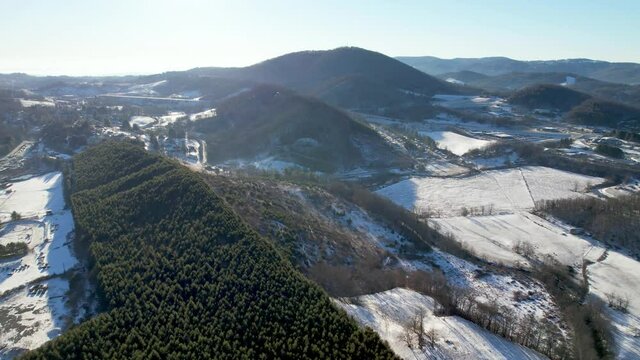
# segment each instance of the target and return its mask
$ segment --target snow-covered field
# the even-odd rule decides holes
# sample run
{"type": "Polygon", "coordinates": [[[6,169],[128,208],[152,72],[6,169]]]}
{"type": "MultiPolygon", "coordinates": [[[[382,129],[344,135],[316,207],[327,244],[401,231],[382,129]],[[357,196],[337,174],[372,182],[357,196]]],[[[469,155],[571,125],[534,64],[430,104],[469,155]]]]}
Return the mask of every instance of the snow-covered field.
{"type": "Polygon", "coordinates": [[[613,294],[629,301],[628,312],[623,312],[609,308],[606,313],[612,321],[614,340],[619,359],[640,359],[640,262],[620,252],[611,250],[587,268],[590,287],[590,292],[606,302],[609,295],[613,294]]]}
{"type": "MultiPolygon", "coordinates": [[[[565,229],[559,227],[535,215],[525,212],[512,214],[466,217],[455,217],[435,219],[430,220],[431,224],[438,227],[440,232],[452,234],[460,243],[465,245],[477,255],[486,260],[511,266],[525,266],[528,262],[526,258],[514,251],[515,247],[520,244],[529,244],[534,253],[533,257],[540,259],[548,255],[554,258],[563,264],[579,268],[582,264],[583,257],[593,249],[594,242],[571,234],[565,229]]],[[[593,252],[601,254],[603,250],[593,252]]],[[[520,253],[524,253],[521,249],[520,253]]]]}
{"type": "Polygon", "coordinates": [[[12,359],[21,349],[34,349],[49,340],[59,335],[68,325],[66,302],[66,294],[69,288],[69,282],[64,279],[56,278],[40,282],[37,290],[33,291],[29,287],[23,288],[0,300],[0,323],[2,327],[0,334],[0,359],[12,359]]]}
{"type": "Polygon", "coordinates": [[[171,111],[164,115],[159,117],[157,126],[163,127],[173,123],[180,119],[185,118],[187,116],[185,112],[175,111],[171,111]]]}
{"type": "MultiPolygon", "coordinates": [[[[606,302],[608,293],[629,299],[629,313],[624,313],[608,308],[607,313],[612,320],[617,359],[640,359],[640,262],[622,253],[610,250],[606,251],[604,245],[588,237],[571,235],[569,231],[571,227],[553,218],[546,220],[529,213],[536,201],[584,196],[587,187],[604,182],[604,179],[580,175],[543,167],[523,167],[512,169],[487,171],[475,176],[463,178],[433,178],[409,179],[382,189],[378,192],[407,208],[422,212],[427,211],[435,216],[428,221],[441,232],[450,234],[480,257],[490,261],[516,267],[528,266],[528,259],[521,255],[528,251],[527,256],[539,259],[550,256],[565,265],[574,267],[578,272],[584,260],[594,263],[587,268],[591,293],[606,302]],[[469,209],[469,216],[459,216],[463,207],[469,209]],[[527,244],[530,249],[523,251],[522,244],[527,244]],[[486,212],[481,215],[482,206],[486,212]]],[[[633,180],[627,184],[599,190],[604,196],[616,196],[636,192],[637,181],[633,180]]],[[[467,279],[466,286],[474,288],[477,294],[495,294],[495,284],[482,288],[476,288],[480,282],[476,279],[467,279]]],[[[441,267],[450,279],[454,279],[451,269],[441,267]]]]}
{"type": "Polygon", "coordinates": [[[62,175],[58,172],[54,172],[43,175],[34,177],[27,180],[13,183],[10,188],[11,192],[0,196],[0,222],[5,222],[10,220],[12,210],[18,212],[23,218],[32,217],[41,217],[45,215],[47,210],[51,210],[55,212],[63,210],[65,205],[62,193],[62,175]]]}
{"type": "MultiPolygon", "coordinates": [[[[351,209],[338,209],[345,214],[340,220],[351,229],[356,231],[371,244],[393,254],[397,261],[394,266],[398,266],[409,272],[420,270],[429,272],[439,268],[451,286],[466,290],[472,298],[479,302],[490,304],[499,307],[501,312],[511,314],[515,321],[531,315],[540,320],[550,318],[558,319],[557,308],[552,299],[541,284],[527,278],[507,273],[495,273],[484,268],[436,249],[428,253],[418,254],[417,258],[408,259],[403,257],[400,251],[401,245],[409,245],[403,237],[369,217],[365,212],[358,208],[351,209]],[[515,293],[530,293],[527,299],[517,299],[515,293]]],[[[417,300],[390,298],[387,302],[388,308],[405,306],[401,302],[417,300]]],[[[458,323],[451,323],[452,331],[458,331],[455,327],[471,325],[465,321],[462,325],[458,323]]],[[[385,333],[379,328],[373,328],[384,337],[385,333]]],[[[467,341],[464,346],[472,346],[467,341]]],[[[474,326],[473,331],[481,330],[474,326]]]]}
{"type": "Polygon", "coordinates": [[[155,95],[158,93],[153,89],[156,87],[162,84],[166,83],[166,80],[162,80],[160,81],[146,84],[142,84],[131,86],[128,91],[127,94],[136,95],[144,95],[148,96],[155,95]]]}
{"type": "Polygon", "coordinates": [[[440,148],[450,151],[450,152],[460,156],[474,149],[482,148],[492,143],[492,141],[484,140],[473,138],[449,131],[432,131],[428,132],[421,132],[420,134],[431,138],[437,143],[440,148]]]}
{"type": "Polygon", "coordinates": [[[213,117],[217,114],[215,109],[209,109],[201,112],[190,114],[189,115],[181,111],[171,111],[164,115],[155,117],[149,116],[134,116],[130,118],[130,126],[136,125],[141,128],[154,127],[165,127],[179,120],[188,118],[191,121],[195,121],[207,118],[213,117]]]}
{"type": "Polygon", "coordinates": [[[214,109],[210,109],[197,113],[191,114],[190,113],[189,118],[191,121],[195,121],[204,119],[217,116],[216,115],[216,110],[214,107],[214,109]]]}
{"type": "Polygon", "coordinates": [[[56,103],[52,100],[46,100],[42,101],[38,100],[18,99],[23,107],[41,106],[50,107],[54,107],[56,103]]]}
{"type": "Polygon", "coordinates": [[[373,329],[385,340],[389,343],[394,352],[404,359],[541,359],[547,359],[540,354],[495,335],[470,322],[456,316],[438,317],[433,314],[436,307],[434,299],[406,289],[397,288],[385,292],[357,297],[336,302],[360,323],[373,329]],[[411,320],[421,308],[426,314],[423,323],[426,331],[435,330],[435,347],[428,345],[420,349],[414,344],[410,349],[405,340],[405,324],[411,320]]]}
{"type": "Polygon", "coordinates": [[[67,280],[49,277],[63,274],[77,266],[78,262],[71,251],[71,243],[74,227],[71,211],[65,208],[63,193],[63,178],[61,172],[53,172],[13,183],[10,188],[11,192],[4,192],[0,197],[0,217],[5,224],[0,231],[0,243],[23,242],[28,245],[28,253],[23,257],[10,259],[0,262],[0,318],[3,328],[0,332],[0,358],[11,357],[12,350],[24,348],[31,349],[58,335],[63,327],[60,317],[66,317],[65,296],[68,286],[67,280]],[[12,211],[18,212],[22,216],[21,220],[8,222],[12,211]]]}
{"type": "Polygon", "coordinates": [[[533,209],[535,201],[584,196],[583,192],[586,187],[600,183],[605,179],[576,174],[550,168],[534,166],[501,170],[486,171],[478,175],[460,178],[439,178],[431,177],[407,179],[379,190],[377,192],[404,207],[419,212],[428,212],[436,216],[455,216],[460,215],[462,207],[469,209],[484,207],[493,214],[512,213],[518,210],[533,209]]]}
{"type": "Polygon", "coordinates": [[[156,119],[152,117],[148,116],[133,116],[130,120],[130,125],[132,126],[136,125],[140,127],[140,128],[144,128],[153,124],[156,123],[156,119]]]}

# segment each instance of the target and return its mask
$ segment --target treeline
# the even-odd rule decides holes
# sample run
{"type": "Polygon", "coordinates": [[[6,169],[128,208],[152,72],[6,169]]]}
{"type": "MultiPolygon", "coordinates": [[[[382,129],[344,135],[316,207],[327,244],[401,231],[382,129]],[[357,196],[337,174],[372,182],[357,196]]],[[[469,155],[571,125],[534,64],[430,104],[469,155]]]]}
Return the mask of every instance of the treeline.
{"type": "Polygon", "coordinates": [[[614,130],[610,135],[626,141],[629,141],[633,142],[640,143],[640,133],[621,130],[614,130]]]}
{"type": "Polygon", "coordinates": [[[621,159],[625,157],[623,150],[618,147],[613,146],[605,144],[598,144],[595,149],[595,152],[600,154],[606,156],[614,158],[621,159]]]}
{"type": "Polygon", "coordinates": [[[640,256],[640,207],[640,196],[634,195],[614,198],[600,199],[588,197],[545,201],[536,204],[537,210],[554,216],[573,226],[582,228],[593,234],[595,238],[608,244],[625,248],[633,252],[636,256],[640,256]]]}
{"type": "Polygon", "coordinates": [[[126,143],[105,143],[76,156],[73,162],[72,202],[79,245],[89,247],[92,262],[91,271],[97,279],[100,298],[106,311],[25,356],[29,359],[257,359],[288,358],[292,359],[343,358],[389,359],[395,356],[372,330],[360,328],[331,302],[327,295],[300,275],[268,242],[249,229],[208,187],[197,175],[171,161],[146,153],[139,147],[126,143]]]}
{"type": "MultiPolygon", "coordinates": [[[[532,277],[542,283],[558,305],[560,312],[560,318],[537,318],[532,315],[523,316],[506,307],[489,302],[478,300],[477,296],[470,289],[449,284],[439,270],[431,273],[415,272],[406,276],[406,286],[436,299],[440,306],[436,312],[441,315],[454,315],[459,316],[511,341],[535,350],[553,359],[608,359],[612,357],[612,339],[609,321],[603,315],[603,303],[597,299],[585,298],[588,291],[584,284],[576,282],[568,269],[550,260],[546,263],[539,264],[532,272],[532,277]],[[569,335],[564,335],[561,330],[561,323],[569,324],[569,335]]],[[[531,292],[517,292],[513,295],[515,301],[529,301],[538,295],[531,292]]],[[[484,273],[477,273],[478,278],[484,273]]]]}
{"type": "Polygon", "coordinates": [[[5,245],[0,244],[0,259],[4,259],[13,257],[18,256],[22,256],[26,255],[28,251],[28,247],[26,243],[12,242],[5,245]]]}
{"type": "Polygon", "coordinates": [[[567,322],[571,329],[571,342],[565,345],[571,350],[566,356],[549,356],[553,358],[563,359],[567,358],[581,360],[602,359],[613,359],[613,346],[612,331],[610,321],[605,317],[603,309],[604,305],[601,301],[593,297],[588,297],[588,285],[584,282],[574,280],[574,274],[571,268],[559,264],[554,260],[550,258],[545,262],[537,265],[532,275],[543,284],[553,298],[560,309],[563,320],[567,322]]]}
{"type": "Polygon", "coordinates": [[[20,127],[16,126],[8,125],[0,123],[0,157],[4,156],[13,150],[25,137],[26,131],[20,127]]]}
{"type": "MultiPolygon", "coordinates": [[[[498,154],[508,151],[514,151],[530,165],[539,165],[582,174],[610,179],[615,182],[621,181],[628,177],[640,177],[640,169],[636,166],[617,163],[597,161],[581,158],[571,157],[552,151],[545,151],[546,144],[539,144],[516,141],[507,141],[491,145],[479,150],[473,150],[468,154],[472,156],[498,154]]],[[[551,147],[558,147],[556,144],[551,147]]]]}
{"type": "Polygon", "coordinates": [[[433,246],[453,255],[468,260],[477,259],[461,246],[453,237],[442,234],[435,229],[429,226],[427,222],[421,220],[418,215],[411,212],[389,200],[353,183],[332,181],[325,184],[325,188],[331,193],[359,206],[377,218],[385,223],[405,238],[411,241],[415,248],[411,251],[427,251],[433,246]]]}

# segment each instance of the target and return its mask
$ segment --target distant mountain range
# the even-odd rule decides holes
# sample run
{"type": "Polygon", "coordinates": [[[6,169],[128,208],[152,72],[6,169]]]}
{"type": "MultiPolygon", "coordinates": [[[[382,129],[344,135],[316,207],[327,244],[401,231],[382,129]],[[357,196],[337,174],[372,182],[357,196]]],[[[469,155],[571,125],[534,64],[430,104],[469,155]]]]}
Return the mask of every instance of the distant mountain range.
{"type": "Polygon", "coordinates": [[[426,74],[383,54],[359,48],[347,47],[324,51],[305,51],[288,54],[244,68],[198,68],[185,72],[184,75],[204,76],[209,78],[241,80],[256,83],[265,83],[283,86],[294,90],[302,94],[316,97],[333,105],[353,109],[374,109],[422,103],[436,93],[458,94],[469,90],[426,74]]]}
{"type": "Polygon", "coordinates": [[[561,73],[555,72],[541,73],[514,72],[497,75],[488,75],[466,70],[458,72],[446,73],[438,76],[442,79],[475,88],[482,89],[507,96],[513,92],[529,86],[544,84],[563,85],[596,97],[633,106],[640,107],[640,85],[631,85],[608,82],[594,79],[572,73],[561,73]]]}
{"type": "MultiPolygon", "coordinates": [[[[72,95],[88,97],[109,94],[199,99],[205,104],[223,109],[237,103],[252,108],[265,105],[251,102],[257,99],[261,101],[265,89],[280,88],[290,101],[270,104],[262,109],[267,112],[258,114],[278,133],[283,132],[281,119],[276,117],[274,111],[301,115],[300,109],[313,112],[323,111],[322,106],[352,110],[409,120],[418,120],[431,117],[439,111],[429,101],[436,94],[472,95],[487,92],[503,96],[530,107],[543,103],[566,113],[588,100],[593,100],[579,111],[580,118],[585,118],[585,113],[605,113],[596,120],[584,121],[573,118],[575,122],[616,124],[635,120],[635,108],[640,108],[640,85],[630,85],[640,82],[640,64],[618,63],[580,59],[549,61],[519,61],[502,57],[470,59],[441,59],[433,57],[401,57],[395,59],[379,53],[355,47],[345,47],[324,51],[303,51],[284,55],[242,68],[225,68],[209,67],[144,76],[106,77],[36,77],[23,74],[0,75],[0,88],[29,89],[39,96],[59,96],[72,95]],[[606,120],[599,119],[614,114],[618,114],[618,119],[606,120]],[[546,88],[536,85],[553,85],[546,88]],[[619,107],[623,104],[634,108],[619,107]],[[560,89],[560,84],[568,90],[560,89]]],[[[288,116],[294,127],[301,125],[312,126],[316,119],[311,115],[309,124],[299,123],[297,118],[288,116]]],[[[352,150],[338,146],[334,150],[346,155],[352,150]]],[[[342,113],[332,111],[331,120],[345,117],[342,113]]],[[[260,141],[258,137],[249,149],[258,150],[260,141]]],[[[318,147],[329,149],[338,144],[328,143],[318,147]]],[[[362,165],[343,162],[345,168],[362,165]]],[[[284,148],[291,150],[293,144],[283,143],[284,148]]],[[[215,155],[221,156],[226,153],[220,149],[215,155]]],[[[251,134],[253,124],[246,129],[251,134]]]]}
{"type": "Polygon", "coordinates": [[[431,56],[419,56],[417,57],[397,57],[397,59],[428,74],[437,75],[454,72],[469,71],[492,76],[514,72],[529,73],[571,73],[603,81],[633,85],[640,84],[640,64],[634,63],[618,63],[585,59],[575,59],[540,61],[521,61],[503,57],[465,58],[443,59],[431,56]]]}
{"type": "Polygon", "coordinates": [[[429,98],[438,93],[459,94],[479,91],[456,85],[426,74],[395,59],[379,53],[354,47],[345,47],[324,51],[306,51],[287,54],[248,67],[236,68],[221,68],[211,67],[143,76],[111,77],[36,77],[23,74],[0,75],[0,87],[28,88],[42,95],[62,96],[68,93],[91,97],[103,93],[129,92],[132,87],[150,86],[156,96],[171,96],[177,94],[189,97],[197,95],[200,99],[218,102],[232,95],[260,84],[269,84],[285,87],[307,96],[313,96],[337,107],[377,112],[404,113],[429,112],[429,98]]]}

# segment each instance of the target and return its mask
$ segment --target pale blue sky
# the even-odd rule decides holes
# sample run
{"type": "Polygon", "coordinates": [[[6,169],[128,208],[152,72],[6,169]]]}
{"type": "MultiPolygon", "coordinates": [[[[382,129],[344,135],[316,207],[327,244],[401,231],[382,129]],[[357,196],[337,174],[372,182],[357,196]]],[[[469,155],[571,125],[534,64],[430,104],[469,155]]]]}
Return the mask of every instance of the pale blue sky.
{"type": "Polygon", "coordinates": [[[456,57],[506,56],[518,59],[554,59],[584,57],[604,60],[640,62],[640,0],[406,0],[387,1],[361,0],[274,0],[268,1],[154,0],[0,0],[0,72],[24,72],[36,74],[66,74],[70,75],[144,73],[186,69],[198,66],[242,66],[293,51],[312,49],[328,49],[346,45],[363,47],[390,55],[430,55],[448,58],[456,57]]]}

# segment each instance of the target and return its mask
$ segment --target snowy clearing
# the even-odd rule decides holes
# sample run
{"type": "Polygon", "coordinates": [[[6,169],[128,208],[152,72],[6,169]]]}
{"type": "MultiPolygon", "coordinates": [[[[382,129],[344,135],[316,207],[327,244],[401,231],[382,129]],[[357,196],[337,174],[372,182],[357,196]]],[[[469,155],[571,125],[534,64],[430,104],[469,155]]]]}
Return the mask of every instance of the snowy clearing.
{"type": "Polygon", "coordinates": [[[17,211],[23,218],[40,217],[46,215],[46,210],[50,210],[56,212],[63,210],[65,206],[62,194],[62,174],[58,172],[53,172],[44,175],[33,177],[27,180],[13,183],[10,187],[11,192],[0,195],[0,222],[5,222],[10,220],[11,211],[17,211]]]}
{"type": "Polygon", "coordinates": [[[63,192],[63,178],[61,172],[53,172],[13,183],[9,188],[12,192],[4,192],[0,197],[0,214],[2,221],[6,222],[0,230],[0,244],[7,244],[11,242],[22,242],[27,244],[28,252],[22,257],[14,257],[0,262],[0,322],[2,326],[0,333],[0,358],[11,358],[24,349],[32,349],[41,345],[48,340],[60,334],[62,329],[67,327],[66,319],[68,312],[64,307],[68,285],[66,280],[50,277],[63,274],[79,265],[71,250],[71,243],[74,227],[71,210],[65,208],[63,192]],[[9,221],[12,210],[22,215],[22,220],[9,221]]]}
{"type": "Polygon", "coordinates": [[[156,119],[152,117],[148,116],[133,116],[130,120],[130,125],[132,126],[136,125],[142,128],[149,126],[155,123],[156,123],[156,119]]]}
{"type": "Polygon", "coordinates": [[[606,302],[609,294],[613,294],[629,301],[627,313],[609,308],[607,312],[612,321],[614,338],[618,359],[640,359],[640,262],[626,255],[616,251],[608,251],[604,257],[588,267],[588,275],[591,292],[606,302]]]}
{"type": "Polygon", "coordinates": [[[200,120],[208,118],[215,117],[216,115],[216,109],[214,108],[215,109],[210,109],[197,113],[196,113],[189,115],[189,120],[194,121],[200,120]]]}
{"type": "Polygon", "coordinates": [[[23,107],[43,106],[50,107],[54,107],[56,103],[52,100],[48,100],[42,101],[37,100],[19,99],[20,102],[23,107]]]}
{"type": "Polygon", "coordinates": [[[464,319],[454,316],[438,317],[433,314],[437,303],[431,298],[407,289],[397,288],[385,292],[348,299],[336,302],[360,323],[375,330],[384,340],[388,341],[395,353],[405,359],[529,359],[547,359],[543,355],[497,336],[464,319]],[[435,348],[428,345],[419,350],[415,345],[410,349],[403,338],[405,332],[403,325],[409,321],[421,308],[427,312],[423,324],[426,330],[434,329],[436,334],[435,348]]]}
{"type": "Polygon", "coordinates": [[[173,123],[183,118],[186,118],[187,116],[185,112],[171,111],[166,115],[161,116],[158,118],[158,122],[157,126],[163,127],[173,123]]]}
{"type": "MultiPolygon", "coordinates": [[[[577,267],[581,266],[584,255],[592,249],[595,244],[580,237],[569,234],[566,230],[530,213],[521,212],[514,214],[468,217],[454,217],[429,220],[431,224],[438,227],[440,232],[452,234],[460,243],[465,245],[477,255],[486,260],[511,266],[520,266],[528,264],[528,260],[513,249],[519,244],[529,244],[533,253],[529,255],[541,259],[545,256],[549,255],[563,264],[577,267]]],[[[594,253],[602,254],[603,250],[594,251],[594,253]]],[[[520,253],[526,253],[522,249],[520,253]]]]}
{"type": "Polygon", "coordinates": [[[128,92],[127,93],[127,94],[136,95],[155,95],[158,93],[153,89],[156,87],[167,82],[167,80],[163,80],[156,82],[152,83],[135,85],[130,87],[128,92]]]}
{"type": "Polygon", "coordinates": [[[602,183],[605,179],[581,175],[545,167],[534,166],[527,167],[487,171],[477,175],[461,178],[439,178],[429,177],[408,179],[378,190],[377,193],[390,199],[403,207],[420,213],[427,212],[438,217],[460,215],[463,207],[468,209],[485,207],[487,214],[513,213],[518,210],[528,210],[533,208],[535,201],[584,196],[581,192],[591,185],[602,183]]]}
{"type": "Polygon", "coordinates": [[[420,132],[420,134],[432,138],[437,143],[440,148],[447,150],[459,156],[463,155],[468,152],[474,149],[479,149],[487,146],[494,142],[492,141],[484,140],[473,138],[449,131],[433,131],[429,132],[420,132]]]}
{"type": "Polygon", "coordinates": [[[67,280],[59,278],[45,280],[34,287],[21,289],[5,298],[0,303],[0,324],[2,324],[2,331],[0,331],[0,359],[11,359],[23,350],[33,349],[58,336],[67,327],[68,311],[66,304],[66,294],[69,288],[69,284],[67,280]]]}

